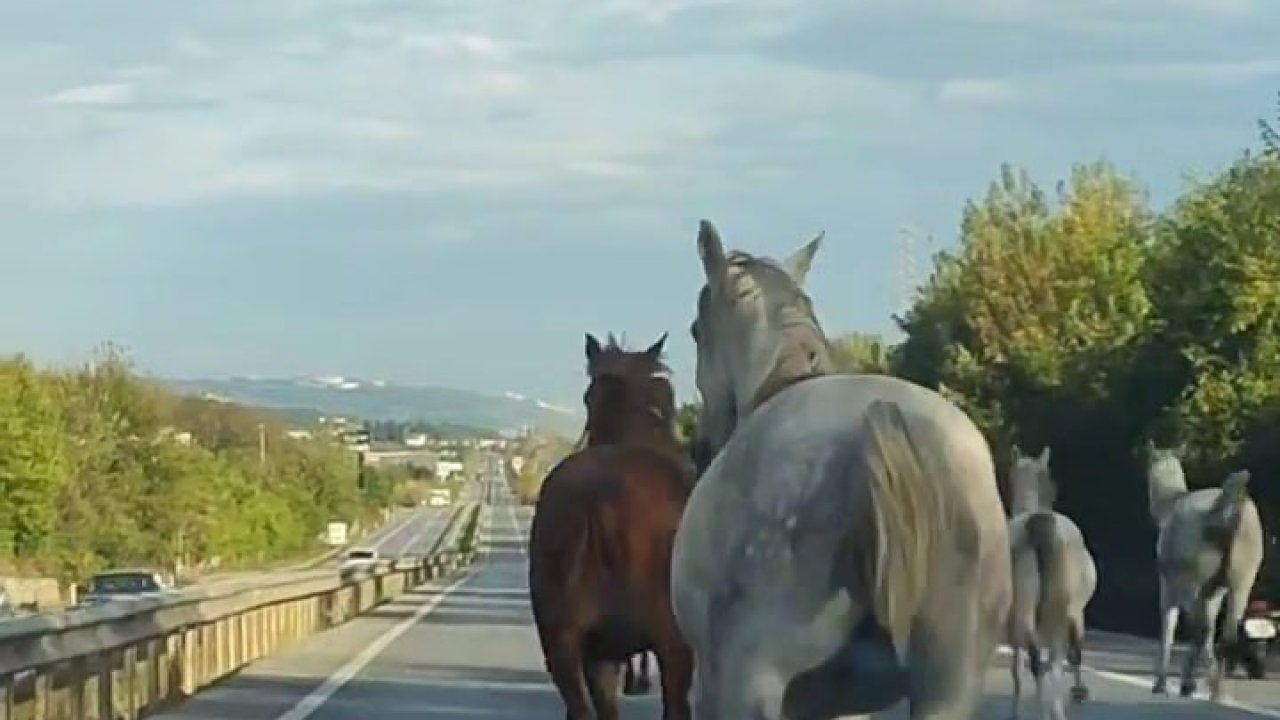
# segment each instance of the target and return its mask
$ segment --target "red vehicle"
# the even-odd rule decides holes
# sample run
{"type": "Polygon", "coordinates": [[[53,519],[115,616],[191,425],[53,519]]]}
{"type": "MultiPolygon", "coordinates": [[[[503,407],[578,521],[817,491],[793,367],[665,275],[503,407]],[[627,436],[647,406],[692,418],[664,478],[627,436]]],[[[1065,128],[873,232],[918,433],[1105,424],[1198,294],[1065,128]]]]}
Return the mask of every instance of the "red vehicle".
{"type": "Polygon", "coordinates": [[[1238,630],[1238,642],[1235,648],[1223,648],[1223,658],[1226,674],[1231,675],[1238,666],[1242,665],[1248,677],[1255,680],[1260,680],[1266,677],[1266,661],[1271,647],[1277,636],[1277,622],[1280,618],[1280,610],[1266,599],[1255,599],[1249,603],[1238,630]]]}

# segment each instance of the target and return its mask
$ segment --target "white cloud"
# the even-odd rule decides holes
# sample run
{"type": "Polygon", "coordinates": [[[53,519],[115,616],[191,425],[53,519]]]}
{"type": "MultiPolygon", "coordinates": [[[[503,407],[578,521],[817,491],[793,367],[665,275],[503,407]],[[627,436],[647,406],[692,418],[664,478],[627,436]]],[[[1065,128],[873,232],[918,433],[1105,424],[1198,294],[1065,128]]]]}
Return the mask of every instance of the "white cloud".
{"type": "MultiPolygon", "coordinates": [[[[20,144],[19,162],[0,169],[0,180],[24,177],[24,182],[0,182],[0,200],[54,206],[187,203],[227,196],[343,190],[441,191],[446,189],[540,187],[556,182],[635,183],[657,172],[680,172],[686,151],[713,141],[725,124],[792,118],[798,123],[857,106],[882,114],[910,99],[892,82],[855,74],[826,73],[744,57],[647,57],[580,63],[556,62],[553,53],[577,31],[544,23],[517,30],[500,23],[488,30],[478,16],[468,23],[406,22],[402,19],[337,20],[309,35],[293,27],[255,42],[232,46],[215,38],[184,34],[165,39],[154,52],[114,69],[135,84],[102,84],[62,90],[42,104],[27,104],[22,122],[0,123],[0,148],[20,144]],[[128,103],[136,107],[127,114],[95,115],[82,106],[128,103]]],[[[102,64],[98,58],[85,57],[84,68],[102,64]]],[[[610,29],[626,33],[626,22],[610,29]]]]}
{"type": "Polygon", "coordinates": [[[77,86],[58,91],[41,99],[44,103],[59,105],[77,105],[98,106],[121,105],[131,102],[133,98],[132,87],[126,83],[102,83],[77,86]]]}
{"type": "Polygon", "coordinates": [[[402,41],[405,47],[422,50],[445,59],[466,59],[488,61],[501,61],[509,58],[510,50],[504,42],[492,36],[481,33],[456,32],[456,33],[422,35],[413,33],[403,36],[402,41]]]}
{"type": "Polygon", "coordinates": [[[950,79],[916,70],[912,57],[863,59],[858,43],[842,42],[840,63],[807,65],[770,54],[768,44],[829,13],[856,14],[864,32],[886,18],[932,24],[935,38],[957,14],[1002,25],[1114,29],[1182,19],[1259,12],[1250,0],[1224,0],[1234,11],[1212,10],[1206,0],[1156,0],[1122,3],[1086,0],[1070,5],[1050,0],[937,0],[929,18],[880,0],[608,0],[583,8],[570,0],[537,0],[515,5],[434,0],[392,5],[357,0],[262,3],[232,0],[200,8],[198,17],[137,9],[111,27],[86,26],[73,36],[0,48],[0,77],[22,78],[0,84],[0,202],[63,207],[195,203],[234,196],[364,190],[424,191],[552,188],[562,183],[661,188],[712,179],[773,184],[805,176],[792,148],[917,137],[950,108],[1004,114],[1068,90],[1120,83],[1205,83],[1243,81],[1278,72],[1275,59],[1202,61],[1174,54],[1143,55],[1143,44],[1134,43],[1132,62],[1095,64],[1063,47],[1061,68],[1024,76],[1017,65],[959,68],[950,79]]]}

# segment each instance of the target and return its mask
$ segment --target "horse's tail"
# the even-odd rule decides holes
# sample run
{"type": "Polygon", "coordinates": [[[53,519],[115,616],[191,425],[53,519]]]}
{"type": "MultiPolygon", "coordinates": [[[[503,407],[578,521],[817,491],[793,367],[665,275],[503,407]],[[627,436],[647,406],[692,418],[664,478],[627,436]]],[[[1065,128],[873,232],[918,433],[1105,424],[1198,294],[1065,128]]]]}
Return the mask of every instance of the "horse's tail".
{"type": "Polygon", "coordinates": [[[1219,531],[1229,538],[1234,536],[1234,530],[1241,517],[1243,507],[1248,500],[1248,486],[1250,475],[1248,471],[1238,471],[1227,477],[1224,481],[1219,495],[1205,517],[1205,526],[1219,531]]]}
{"type": "Polygon", "coordinates": [[[864,587],[870,592],[873,615],[887,631],[900,658],[906,646],[912,623],[927,590],[935,553],[946,527],[943,502],[940,496],[938,479],[930,477],[900,407],[889,401],[875,401],[867,408],[865,423],[869,480],[867,484],[875,536],[875,556],[863,565],[868,571],[863,579],[864,587]]]}
{"type": "Polygon", "coordinates": [[[1035,612],[1037,633],[1042,642],[1054,646],[1067,639],[1070,628],[1070,581],[1065,555],[1065,547],[1057,531],[1057,518],[1052,512],[1038,512],[1028,517],[1025,526],[1026,540],[1035,557],[1040,579],[1038,598],[1035,612]]]}

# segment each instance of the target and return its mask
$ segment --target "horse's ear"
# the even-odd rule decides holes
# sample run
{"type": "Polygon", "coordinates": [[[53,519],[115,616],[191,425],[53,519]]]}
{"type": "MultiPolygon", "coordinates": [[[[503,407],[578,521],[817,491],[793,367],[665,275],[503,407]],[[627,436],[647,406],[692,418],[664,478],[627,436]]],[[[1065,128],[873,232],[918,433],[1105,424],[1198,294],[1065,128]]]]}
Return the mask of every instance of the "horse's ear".
{"type": "Polygon", "coordinates": [[[652,360],[656,361],[660,359],[662,355],[665,343],[668,337],[668,333],[664,332],[650,347],[645,350],[645,354],[652,360]]]}
{"type": "Polygon", "coordinates": [[[599,340],[590,333],[586,333],[585,338],[585,354],[588,364],[593,364],[598,357],[602,349],[599,340]]]}
{"type": "Polygon", "coordinates": [[[792,253],[782,264],[788,274],[797,285],[803,287],[815,255],[820,248],[826,232],[821,230],[815,237],[803,246],[792,253]]]}
{"type": "Polygon", "coordinates": [[[700,223],[697,241],[698,251],[704,270],[705,278],[709,286],[718,286],[724,278],[728,264],[723,244],[717,229],[709,220],[703,219],[700,223]]]}
{"type": "Polygon", "coordinates": [[[1051,455],[1051,446],[1046,444],[1043,449],[1038,459],[1039,464],[1044,467],[1048,467],[1049,462],[1051,455]]]}

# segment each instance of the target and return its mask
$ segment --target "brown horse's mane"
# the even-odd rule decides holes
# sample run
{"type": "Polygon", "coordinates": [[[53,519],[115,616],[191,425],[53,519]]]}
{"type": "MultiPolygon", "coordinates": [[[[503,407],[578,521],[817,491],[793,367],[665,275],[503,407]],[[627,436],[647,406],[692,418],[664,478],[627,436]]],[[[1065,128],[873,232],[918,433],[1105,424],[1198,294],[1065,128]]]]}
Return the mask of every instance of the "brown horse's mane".
{"type": "Polygon", "coordinates": [[[630,379],[645,379],[670,374],[670,369],[665,362],[663,354],[652,356],[642,351],[628,350],[613,333],[608,333],[606,344],[602,346],[599,354],[593,363],[589,363],[587,369],[588,376],[592,378],[602,375],[618,375],[630,379]]]}
{"type": "Polygon", "coordinates": [[[586,368],[590,383],[585,396],[588,411],[586,424],[579,446],[620,440],[620,436],[638,433],[648,435],[648,439],[676,443],[674,428],[675,406],[674,391],[668,378],[670,370],[661,354],[629,350],[611,332],[605,344],[586,368]],[[599,426],[593,428],[593,417],[599,426]],[[602,438],[593,442],[593,437],[602,438]]]}

